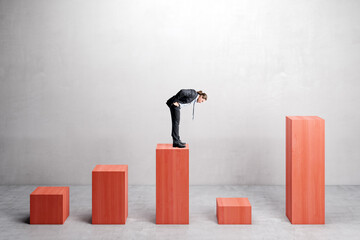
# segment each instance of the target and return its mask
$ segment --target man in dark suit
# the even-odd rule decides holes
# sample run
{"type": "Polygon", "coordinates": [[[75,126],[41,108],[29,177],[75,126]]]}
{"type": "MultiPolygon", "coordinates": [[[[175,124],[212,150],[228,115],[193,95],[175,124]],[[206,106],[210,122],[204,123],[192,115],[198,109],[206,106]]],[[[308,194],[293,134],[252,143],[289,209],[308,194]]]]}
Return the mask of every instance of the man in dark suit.
{"type": "Polygon", "coordinates": [[[196,91],[193,89],[181,89],[177,94],[168,99],[166,103],[170,109],[172,122],[172,133],[171,135],[173,139],[173,147],[185,148],[185,143],[180,140],[179,132],[180,116],[180,109],[184,106],[189,105],[193,105],[193,119],[194,117],[194,113],[195,103],[201,103],[205,101],[207,101],[207,94],[202,92],[203,91],[196,91]]]}

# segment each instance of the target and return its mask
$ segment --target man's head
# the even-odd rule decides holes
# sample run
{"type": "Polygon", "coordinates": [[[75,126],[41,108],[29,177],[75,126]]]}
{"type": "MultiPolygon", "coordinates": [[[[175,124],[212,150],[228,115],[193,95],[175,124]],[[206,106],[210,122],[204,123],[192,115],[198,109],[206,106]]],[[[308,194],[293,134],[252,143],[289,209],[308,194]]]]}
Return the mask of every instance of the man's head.
{"type": "Polygon", "coordinates": [[[200,95],[199,96],[197,100],[197,103],[201,103],[205,101],[207,101],[207,94],[202,92],[203,91],[198,91],[196,92],[200,95]]]}

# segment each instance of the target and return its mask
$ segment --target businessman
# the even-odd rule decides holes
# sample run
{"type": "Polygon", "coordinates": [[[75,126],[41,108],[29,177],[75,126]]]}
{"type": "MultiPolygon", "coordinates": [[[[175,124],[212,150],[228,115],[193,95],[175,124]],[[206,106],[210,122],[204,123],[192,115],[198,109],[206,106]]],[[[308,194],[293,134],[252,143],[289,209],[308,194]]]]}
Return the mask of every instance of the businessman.
{"type": "Polygon", "coordinates": [[[186,143],[182,142],[180,139],[179,133],[180,115],[180,109],[185,106],[192,105],[193,107],[192,115],[192,119],[194,119],[194,113],[195,103],[201,103],[205,101],[207,101],[207,94],[201,91],[197,91],[193,89],[181,89],[177,94],[168,99],[166,103],[170,109],[171,114],[172,126],[172,133],[171,135],[173,139],[173,147],[184,148],[186,143]]]}

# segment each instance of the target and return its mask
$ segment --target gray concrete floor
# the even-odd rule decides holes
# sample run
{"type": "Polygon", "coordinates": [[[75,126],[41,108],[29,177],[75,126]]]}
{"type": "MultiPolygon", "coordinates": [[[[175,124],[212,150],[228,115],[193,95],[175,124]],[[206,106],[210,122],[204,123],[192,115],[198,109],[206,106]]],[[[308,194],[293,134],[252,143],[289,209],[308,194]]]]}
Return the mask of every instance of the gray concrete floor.
{"type": "Polygon", "coordinates": [[[0,239],[128,239],[242,239],[360,239],[360,186],[326,186],[326,225],[291,225],[285,215],[285,186],[190,186],[190,225],[155,225],[155,186],[129,186],[129,214],[126,225],[91,225],[91,186],[70,186],[70,215],[64,225],[29,225],[29,195],[37,186],[0,186],[0,239]],[[248,197],[252,205],[252,225],[218,225],[216,219],[216,197],[248,197]]]}

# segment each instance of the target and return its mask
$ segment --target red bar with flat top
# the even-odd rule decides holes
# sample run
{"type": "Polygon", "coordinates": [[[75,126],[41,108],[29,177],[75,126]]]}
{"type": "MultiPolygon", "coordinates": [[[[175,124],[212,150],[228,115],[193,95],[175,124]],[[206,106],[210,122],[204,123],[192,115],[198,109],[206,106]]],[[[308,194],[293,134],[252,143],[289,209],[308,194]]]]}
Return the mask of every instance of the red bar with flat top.
{"type": "Polygon", "coordinates": [[[216,198],[216,212],[218,223],[219,224],[251,224],[251,205],[248,199],[249,198],[216,198]]]}
{"type": "Polygon", "coordinates": [[[157,144],[156,153],[156,224],[189,224],[189,146],[187,143],[185,148],[173,148],[171,144],[157,144]]]}
{"type": "Polygon", "coordinates": [[[325,120],[317,116],[287,116],[286,119],[286,215],[292,224],[325,224],[325,120]]]}
{"type": "Polygon", "coordinates": [[[37,187],[30,195],[30,224],[63,224],[69,215],[69,187],[61,187],[45,186],[37,187]]]}
{"type": "Polygon", "coordinates": [[[92,172],[92,224],[125,224],[128,214],[128,165],[96,165],[92,172]]]}

